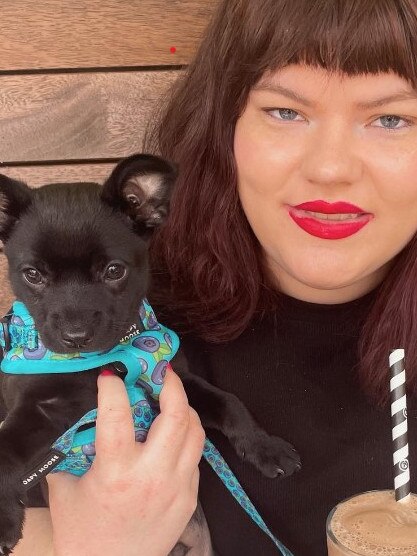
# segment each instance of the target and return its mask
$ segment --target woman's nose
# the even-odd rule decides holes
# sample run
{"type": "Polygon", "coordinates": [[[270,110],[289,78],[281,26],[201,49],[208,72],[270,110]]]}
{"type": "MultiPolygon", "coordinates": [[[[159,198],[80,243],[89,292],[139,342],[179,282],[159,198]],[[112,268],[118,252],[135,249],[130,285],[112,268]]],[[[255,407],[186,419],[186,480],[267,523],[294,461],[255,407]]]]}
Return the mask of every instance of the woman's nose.
{"type": "Polygon", "coordinates": [[[358,139],[355,137],[353,132],[340,125],[330,125],[330,126],[319,128],[310,136],[302,166],[303,177],[313,184],[326,186],[349,185],[353,184],[362,178],[363,167],[358,139]]]}

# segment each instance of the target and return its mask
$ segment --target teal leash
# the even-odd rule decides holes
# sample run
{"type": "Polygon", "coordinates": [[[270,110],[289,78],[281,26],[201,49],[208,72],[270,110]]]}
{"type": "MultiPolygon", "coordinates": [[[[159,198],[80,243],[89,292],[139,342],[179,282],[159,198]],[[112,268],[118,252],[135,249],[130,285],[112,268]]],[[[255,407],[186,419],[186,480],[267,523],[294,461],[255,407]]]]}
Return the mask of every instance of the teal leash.
{"type": "MultiPolygon", "coordinates": [[[[206,437],[202,455],[225,486],[241,507],[264,533],[268,535],[283,556],[294,556],[271,532],[258,512],[229,466],[211,441],[206,437]]],[[[76,475],[80,475],[87,469],[80,469],[81,463],[79,457],[79,448],[73,448],[74,435],[77,434],[79,438],[78,444],[85,442],[84,448],[89,448],[90,437],[83,440],[82,436],[90,432],[77,432],[80,427],[86,424],[96,423],[97,412],[95,408],[88,413],[67,431],[53,444],[52,448],[67,459],[61,461],[51,469],[52,474],[58,471],[68,471],[76,475]]],[[[158,413],[147,404],[139,401],[132,409],[133,420],[144,434],[141,441],[145,440],[148,431],[154,419],[158,413]]],[[[93,458],[88,456],[88,450],[83,450],[87,453],[85,457],[90,467],[93,458]]]]}
{"type": "Polygon", "coordinates": [[[207,437],[204,445],[203,456],[235,499],[257,525],[262,530],[270,537],[283,556],[294,556],[273,534],[267,526],[228,465],[217,449],[207,437]]]}

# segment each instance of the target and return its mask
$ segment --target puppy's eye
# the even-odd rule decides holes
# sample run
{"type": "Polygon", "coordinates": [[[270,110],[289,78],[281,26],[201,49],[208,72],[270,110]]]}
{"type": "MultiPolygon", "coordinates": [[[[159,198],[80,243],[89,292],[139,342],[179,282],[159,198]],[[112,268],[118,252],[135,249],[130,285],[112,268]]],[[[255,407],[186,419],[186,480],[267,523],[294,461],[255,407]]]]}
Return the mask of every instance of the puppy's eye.
{"type": "Polygon", "coordinates": [[[33,285],[38,285],[42,284],[44,280],[42,275],[37,269],[33,268],[28,268],[23,271],[23,275],[26,281],[33,285]]]}
{"type": "Polygon", "coordinates": [[[120,280],[125,276],[127,271],[125,266],[119,263],[110,263],[107,267],[104,273],[104,279],[108,281],[115,281],[120,280]]]}
{"type": "Polygon", "coordinates": [[[126,198],[128,202],[132,207],[139,208],[143,203],[143,201],[140,201],[137,196],[133,194],[129,194],[126,198]]]}

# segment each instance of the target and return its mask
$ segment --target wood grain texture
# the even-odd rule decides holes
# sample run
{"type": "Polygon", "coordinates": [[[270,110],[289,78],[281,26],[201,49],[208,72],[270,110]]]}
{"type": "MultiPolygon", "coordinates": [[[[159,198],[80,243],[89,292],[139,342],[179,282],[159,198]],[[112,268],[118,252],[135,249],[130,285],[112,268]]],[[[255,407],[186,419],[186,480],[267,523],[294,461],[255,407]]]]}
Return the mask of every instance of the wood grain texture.
{"type": "Polygon", "coordinates": [[[8,176],[12,178],[22,180],[32,187],[38,187],[47,183],[60,183],[64,182],[69,183],[80,181],[102,183],[111,172],[115,164],[109,163],[103,164],[71,164],[36,166],[30,166],[14,167],[0,166],[0,173],[8,176]]]}
{"type": "Polygon", "coordinates": [[[0,37],[0,70],[12,70],[60,68],[124,67],[130,66],[187,64],[193,55],[217,0],[41,0],[1,0],[0,9],[1,32],[0,37]],[[176,49],[175,55],[169,51],[174,45],[176,49]]]}
{"type": "Polygon", "coordinates": [[[152,71],[148,72],[114,72],[72,74],[0,76],[0,161],[4,163],[15,161],[32,161],[107,158],[120,158],[142,149],[144,130],[149,119],[173,83],[182,72],[176,71],[152,71]]]}

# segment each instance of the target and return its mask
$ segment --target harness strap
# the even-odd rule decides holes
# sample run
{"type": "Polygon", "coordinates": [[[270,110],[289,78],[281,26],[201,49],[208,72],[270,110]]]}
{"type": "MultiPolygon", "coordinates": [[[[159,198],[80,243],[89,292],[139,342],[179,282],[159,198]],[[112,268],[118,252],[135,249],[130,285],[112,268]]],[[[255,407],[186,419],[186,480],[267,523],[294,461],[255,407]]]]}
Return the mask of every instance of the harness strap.
{"type": "MultiPolygon", "coordinates": [[[[210,440],[206,437],[202,455],[231,494],[242,508],[263,532],[268,535],[283,556],[294,556],[287,547],[274,536],[247,495],[236,477],[220,453],[210,440]]],[[[97,415],[97,409],[91,411],[62,435],[53,445],[54,452],[68,459],[66,465],[60,457],[50,470],[52,473],[63,470],[78,474],[77,466],[78,466],[77,450],[81,449],[92,464],[95,454],[95,448],[91,443],[91,431],[77,432],[83,425],[95,423],[97,415]],[[75,434],[77,438],[76,445],[85,444],[77,448],[73,447],[75,434]]],[[[145,404],[144,412],[133,411],[133,421],[142,421],[142,436],[138,441],[146,441],[147,433],[157,412],[145,404]]]]}
{"type": "Polygon", "coordinates": [[[294,556],[273,534],[267,526],[257,510],[247,495],[234,474],[226,462],[217,449],[207,437],[204,445],[203,456],[223,483],[238,503],[258,526],[270,537],[283,556],[294,556]]]}

